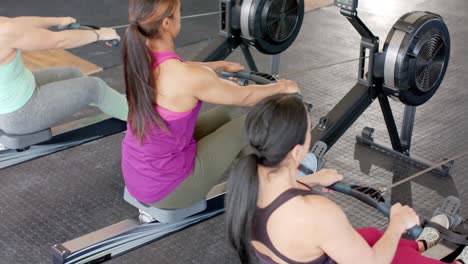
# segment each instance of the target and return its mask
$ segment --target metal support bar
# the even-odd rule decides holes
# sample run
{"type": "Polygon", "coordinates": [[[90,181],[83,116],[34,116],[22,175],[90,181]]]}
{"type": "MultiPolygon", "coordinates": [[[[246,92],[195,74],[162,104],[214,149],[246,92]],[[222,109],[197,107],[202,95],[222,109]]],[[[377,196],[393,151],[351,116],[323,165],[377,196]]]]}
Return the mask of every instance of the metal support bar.
{"type": "Polygon", "coordinates": [[[280,75],[279,74],[280,68],[280,54],[275,54],[277,55],[272,55],[271,60],[271,75],[276,76],[280,75]]]}
{"type": "Polygon", "coordinates": [[[410,106],[406,105],[404,110],[404,114],[403,119],[401,130],[400,140],[404,153],[409,155],[411,146],[412,134],[413,130],[416,111],[416,107],[414,106],[410,106]]]}
{"type": "Polygon", "coordinates": [[[256,65],[253,57],[250,51],[249,46],[245,45],[246,44],[241,44],[240,46],[245,59],[251,71],[258,72],[258,69],[256,65]]]}
{"type": "Polygon", "coordinates": [[[213,39],[208,47],[206,48],[193,59],[194,61],[207,62],[221,60],[223,60],[229,56],[241,43],[240,38],[232,37],[226,38],[221,36],[217,36],[217,37],[213,39]]]}
{"type": "Polygon", "coordinates": [[[393,115],[388,99],[388,98],[385,94],[381,93],[380,93],[378,97],[381,108],[389,135],[393,150],[403,153],[403,149],[400,140],[398,132],[393,115]]]}
{"type": "Polygon", "coordinates": [[[321,118],[317,126],[312,130],[311,135],[312,136],[311,147],[318,141],[322,141],[327,144],[329,150],[333,145],[345,132],[358,118],[372,103],[374,98],[371,97],[370,88],[357,82],[356,84],[343,98],[326,116],[321,118]]]}
{"type": "Polygon", "coordinates": [[[352,25],[358,32],[361,36],[363,38],[369,40],[374,40],[378,39],[368,28],[358,16],[358,12],[352,12],[342,9],[341,9],[340,13],[345,16],[352,25]]]}

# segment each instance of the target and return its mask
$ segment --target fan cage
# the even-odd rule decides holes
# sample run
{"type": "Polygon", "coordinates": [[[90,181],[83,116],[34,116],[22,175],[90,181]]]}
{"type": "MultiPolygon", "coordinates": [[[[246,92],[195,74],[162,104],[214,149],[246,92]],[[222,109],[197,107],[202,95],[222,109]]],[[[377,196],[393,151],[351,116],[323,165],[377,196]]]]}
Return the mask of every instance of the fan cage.
{"type": "Polygon", "coordinates": [[[444,67],[445,57],[445,45],[442,37],[438,35],[434,35],[427,39],[421,48],[416,60],[415,79],[417,88],[422,92],[426,92],[432,89],[437,82],[441,75],[444,67]]]}
{"type": "Polygon", "coordinates": [[[287,40],[293,33],[295,29],[298,22],[299,16],[299,5],[297,0],[273,0],[270,6],[266,23],[267,32],[271,39],[277,42],[282,42],[287,40]]]}

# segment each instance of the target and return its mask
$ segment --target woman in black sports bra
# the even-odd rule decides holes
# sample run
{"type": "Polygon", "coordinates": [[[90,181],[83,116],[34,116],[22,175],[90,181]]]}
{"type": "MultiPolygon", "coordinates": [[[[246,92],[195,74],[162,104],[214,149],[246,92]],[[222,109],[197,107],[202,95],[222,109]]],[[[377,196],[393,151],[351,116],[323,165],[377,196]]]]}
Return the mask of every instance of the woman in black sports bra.
{"type": "MultiPolygon", "coordinates": [[[[239,254],[242,263],[251,263],[251,255],[255,254],[260,264],[281,263],[300,263],[317,264],[350,263],[370,264],[385,263],[414,263],[429,264],[442,262],[424,257],[419,253],[439,242],[440,236],[438,232],[426,226],[417,241],[401,240],[401,235],[408,229],[419,224],[419,218],[411,208],[397,204],[392,207],[389,225],[386,231],[382,232],[374,228],[354,229],[339,206],[322,196],[313,193],[309,187],[313,185],[328,186],[343,178],[335,170],[323,169],[314,174],[296,178],[298,166],[306,156],[310,142],[310,119],[300,98],[292,94],[278,94],[260,101],[247,116],[245,125],[248,139],[254,153],[234,164],[230,171],[226,204],[226,214],[228,237],[231,244],[239,254]]],[[[467,262],[461,254],[456,263],[467,262]]],[[[439,219],[438,223],[444,225],[444,221],[439,219]]]]}

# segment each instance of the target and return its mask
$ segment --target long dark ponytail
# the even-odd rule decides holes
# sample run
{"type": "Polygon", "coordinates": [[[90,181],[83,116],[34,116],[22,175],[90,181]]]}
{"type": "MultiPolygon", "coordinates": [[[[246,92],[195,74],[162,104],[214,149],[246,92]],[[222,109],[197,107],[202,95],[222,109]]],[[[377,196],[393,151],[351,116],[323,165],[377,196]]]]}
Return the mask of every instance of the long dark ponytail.
{"type": "Polygon", "coordinates": [[[129,15],[130,25],[127,29],[123,41],[123,50],[124,72],[127,97],[129,105],[129,114],[128,121],[133,134],[137,136],[140,142],[144,139],[145,129],[149,126],[157,125],[161,128],[166,129],[166,124],[155,109],[155,89],[156,85],[153,76],[153,68],[152,70],[153,59],[150,48],[146,45],[146,40],[150,38],[158,38],[160,33],[159,29],[164,19],[171,16],[173,13],[177,0],[129,0],[129,15]]]}
{"type": "Polygon", "coordinates": [[[230,243],[238,253],[242,263],[250,263],[252,224],[254,215],[257,205],[259,187],[258,170],[258,164],[268,167],[277,167],[295,146],[304,144],[308,125],[307,118],[307,112],[299,96],[288,94],[278,94],[261,100],[247,115],[245,126],[249,143],[254,153],[242,159],[232,166],[229,172],[229,179],[226,203],[225,203],[228,238],[230,243]]]}

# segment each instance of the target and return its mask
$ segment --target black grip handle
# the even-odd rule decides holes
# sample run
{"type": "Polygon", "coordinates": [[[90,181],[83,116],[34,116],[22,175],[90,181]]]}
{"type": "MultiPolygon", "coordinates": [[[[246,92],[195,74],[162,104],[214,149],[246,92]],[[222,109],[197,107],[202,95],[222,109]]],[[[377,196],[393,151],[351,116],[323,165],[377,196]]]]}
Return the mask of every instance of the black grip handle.
{"type": "Polygon", "coordinates": [[[343,182],[339,181],[327,187],[327,188],[337,192],[342,193],[348,195],[352,195],[352,189],[351,185],[347,184],[343,182]]]}
{"type": "Polygon", "coordinates": [[[73,23],[71,24],[70,24],[66,26],[59,26],[56,28],[60,31],[67,30],[73,30],[80,29],[81,25],[78,23],[73,23]]]}
{"type": "Polygon", "coordinates": [[[222,77],[226,78],[230,78],[230,77],[247,80],[250,80],[258,84],[262,84],[263,85],[273,83],[273,81],[261,76],[250,73],[252,72],[246,71],[240,71],[232,73],[230,72],[225,72],[223,71],[219,73],[222,77]]]}
{"type": "MultiPolygon", "coordinates": [[[[343,182],[336,182],[336,183],[326,188],[332,189],[331,190],[351,196],[375,208],[385,216],[388,218],[390,217],[391,204],[384,202],[380,202],[352,188],[354,186],[343,182]]],[[[415,226],[407,231],[408,235],[414,240],[421,234],[422,230],[422,226],[415,226]]]]}
{"type": "MultiPolygon", "coordinates": [[[[417,225],[408,230],[407,229],[407,234],[414,240],[418,238],[422,231],[422,227],[417,225]]],[[[381,212],[388,218],[390,217],[390,213],[391,207],[388,203],[381,203],[381,205],[377,209],[381,212]]]]}

